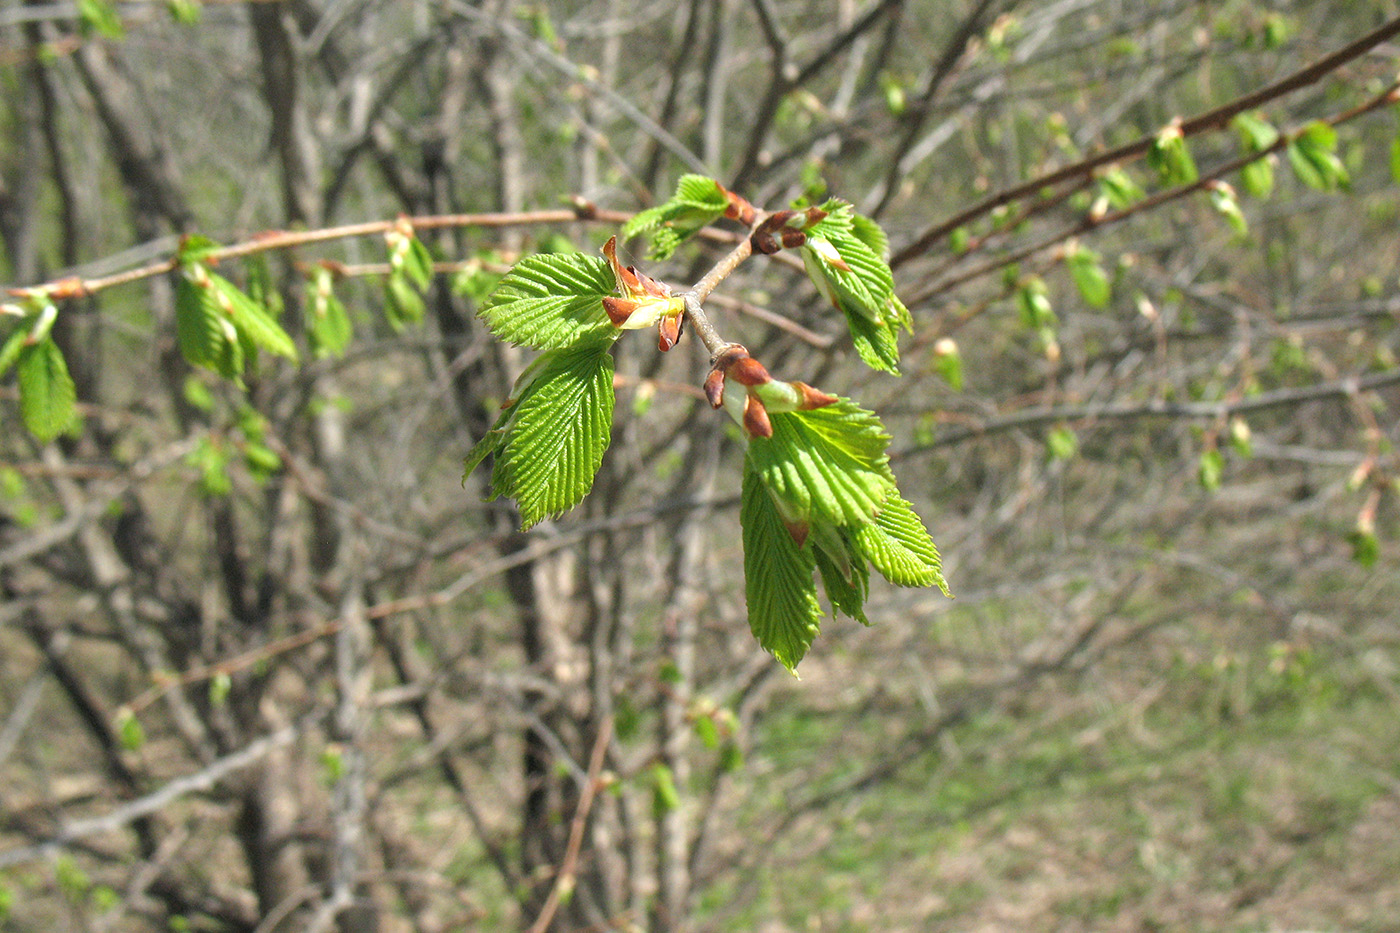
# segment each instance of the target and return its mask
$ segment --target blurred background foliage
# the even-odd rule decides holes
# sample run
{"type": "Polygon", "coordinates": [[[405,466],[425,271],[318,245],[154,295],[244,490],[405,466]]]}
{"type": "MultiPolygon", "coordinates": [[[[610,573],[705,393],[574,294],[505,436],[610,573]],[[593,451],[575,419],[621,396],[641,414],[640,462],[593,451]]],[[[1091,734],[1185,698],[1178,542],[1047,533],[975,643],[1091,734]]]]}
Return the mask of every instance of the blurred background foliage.
{"type": "MultiPolygon", "coordinates": [[[[159,273],[62,301],[54,333],[76,384],[79,427],[50,445],[23,432],[12,378],[0,392],[0,930],[460,930],[1392,929],[1400,900],[1400,735],[1395,421],[1400,271],[1395,39],[1389,38],[1260,101],[1254,123],[1190,120],[1282,80],[1400,17],[1396,3],[897,0],[79,2],[8,2],[0,12],[0,281],[18,288],[78,275],[89,281],[169,259],[184,233],[255,246],[264,232],[488,212],[415,228],[437,263],[426,290],[393,291],[381,224],[367,235],[303,241],[218,267],[275,312],[304,349],[298,364],[264,355],[241,383],[190,368],[175,346],[175,278],[159,273]],[[574,513],[521,534],[509,503],[486,503],[460,464],[529,358],[493,342],[473,316],[495,276],[525,250],[597,249],[628,213],[657,202],[688,171],[706,172],[763,207],[843,196],[889,231],[897,287],[917,323],[897,379],[861,368],[834,312],[783,262],[748,262],[712,299],[712,317],[775,373],[859,399],[890,427],[901,486],[930,526],[956,599],[877,585],[866,608],[873,627],[830,621],[795,681],[756,647],[744,621],[737,513],[740,443],[698,392],[709,362],[693,339],[661,358],[645,336],[618,343],[618,422],[593,495],[574,513]],[[306,353],[319,268],[354,328],[344,352],[306,353]],[[1130,150],[1112,166],[1060,172],[1118,146],[1130,150]],[[1258,120],[1281,133],[1275,152],[1241,172],[1239,159],[1272,145],[1258,120]]],[[[663,281],[690,283],[727,245],[715,238],[643,269],[663,281]]]]}

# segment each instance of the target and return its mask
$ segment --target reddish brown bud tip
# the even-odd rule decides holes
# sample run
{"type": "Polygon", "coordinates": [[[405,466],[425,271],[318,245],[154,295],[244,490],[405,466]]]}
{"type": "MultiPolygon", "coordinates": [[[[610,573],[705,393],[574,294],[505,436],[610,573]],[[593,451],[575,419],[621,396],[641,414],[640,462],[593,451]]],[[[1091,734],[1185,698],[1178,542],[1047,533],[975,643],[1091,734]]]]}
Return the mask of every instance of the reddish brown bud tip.
{"type": "Polygon", "coordinates": [[[661,352],[665,352],[672,348],[680,338],[682,329],[682,317],[678,315],[670,315],[662,317],[658,323],[658,347],[661,352]]]}
{"type": "Polygon", "coordinates": [[[606,296],[602,300],[607,315],[614,326],[621,328],[638,306],[638,302],[628,299],[611,296],[606,296]]]}
{"type": "Polygon", "coordinates": [[[758,231],[750,236],[750,242],[754,252],[763,255],[772,255],[783,249],[780,240],[773,233],[766,231],[758,231]]]}
{"type": "Polygon", "coordinates": [[[771,438],[773,431],[770,419],[761,401],[752,395],[748,395],[745,400],[743,415],[744,428],[751,438],[771,438]]]}
{"type": "Polygon", "coordinates": [[[745,387],[762,385],[772,381],[772,377],[760,362],[745,354],[742,358],[735,359],[726,368],[726,375],[745,387]]]}
{"type": "Polygon", "coordinates": [[[780,239],[783,248],[792,249],[802,246],[806,241],[806,234],[800,230],[785,229],[782,232],[780,239]]]}
{"type": "Polygon", "coordinates": [[[569,198],[570,205],[579,219],[584,220],[590,220],[596,218],[597,214],[597,206],[592,202],[578,195],[574,195],[569,198]]]}
{"type": "Polygon", "coordinates": [[[804,545],[809,533],[809,526],[806,522],[798,521],[784,521],[784,525],[796,544],[800,548],[804,545]]]}
{"type": "Polygon", "coordinates": [[[704,384],[704,390],[706,398],[714,409],[719,409],[723,404],[725,376],[723,370],[716,368],[709,373],[704,384]]]}
{"type": "Polygon", "coordinates": [[[48,295],[55,300],[62,300],[70,298],[80,297],[87,294],[87,289],[82,279],[75,277],[68,277],[54,283],[48,290],[48,295]]]}
{"type": "Polygon", "coordinates": [[[755,208],[747,200],[716,183],[717,188],[724,194],[728,203],[724,216],[729,219],[737,221],[747,227],[752,225],[756,214],[755,208]]]}
{"type": "Polygon", "coordinates": [[[619,289],[626,296],[631,296],[643,291],[640,281],[632,268],[626,268],[622,267],[616,256],[616,236],[612,236],[603,247],[602,251],[607,259],[612,270],[619,289]]]}
{"type": "Polygon", "coordinates": [[[626,271],[634,275],[642,291],[647,295],[654,298],[668,298],[672,294],[669,287],[642,273],[637,272],[634,267],[628,267],[626,271]]]}
{"type": "Polygon", "coordinates": [[[804,411],[820,408],[834,403],[838,400],[836,396],[823,392],[799,381],[795,381],[791,384],[798,389],[802,396],[802,401],[798,409],[804,411]]]}
{"type": "Polygon", "coordinates": [[[805,212],[806,222],[804,226],[809,226],[818,222],[828,216],[829,213],[817,207],[808,207],[805,212]]]}

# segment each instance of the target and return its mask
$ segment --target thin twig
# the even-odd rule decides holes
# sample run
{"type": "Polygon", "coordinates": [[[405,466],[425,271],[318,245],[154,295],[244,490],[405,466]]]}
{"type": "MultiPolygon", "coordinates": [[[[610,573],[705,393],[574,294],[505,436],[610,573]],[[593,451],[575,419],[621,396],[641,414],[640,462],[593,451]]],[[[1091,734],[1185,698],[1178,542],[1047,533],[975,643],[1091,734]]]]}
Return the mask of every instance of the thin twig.
{"type": "Polygon", "coordinates": [[[571,825],[564,858],[560,865],[553,884],[538,917],[529,929],[529,933],[544,933],[553,919],[566,888],[571,891],[575,882],[574,875],[589,814],[598,790],[602,789],[604,783],[601,777],[605,756],[612,732],[613,722],[611,717],[606,717],[602,722],[592,748],[587,775],[571,825]]]}
{"type": "Polygon", "coordinates": [[[253,764],[277,748],[291,744],[301,731],[301,727],[289,726],[250,743],[245,748],[218,759],[199,771],[170,781],[154,792],[135,799],[101,816],[74,821],[61,828],[55,835],[41,843],[0,852],[0,869],[40,859],[83,838],[115,831],[163,809],[178,798],[208,790],[229,775],[253,764]]]}
{"type": "MultiPolygon", "coordinates": [[[[1001,206],[1040,192],[1045,188],[1075,179],[1087,182],[1095,169],[1111,164],[1140,158],[1148,152],[1157,139],[1155,132],[994,194],[931,227],[894,255],[890,264],[895,267],[921,254],[951,231],[1001,206]]],[[[1394,19],[1360,39],[1266,87],[1184,121],[1180,125],[1181,135],[1188,137],[1225,126],[1237,115],[1316,82],[1329,73],[1400,34],[1400,19],[1394,19]]]]}

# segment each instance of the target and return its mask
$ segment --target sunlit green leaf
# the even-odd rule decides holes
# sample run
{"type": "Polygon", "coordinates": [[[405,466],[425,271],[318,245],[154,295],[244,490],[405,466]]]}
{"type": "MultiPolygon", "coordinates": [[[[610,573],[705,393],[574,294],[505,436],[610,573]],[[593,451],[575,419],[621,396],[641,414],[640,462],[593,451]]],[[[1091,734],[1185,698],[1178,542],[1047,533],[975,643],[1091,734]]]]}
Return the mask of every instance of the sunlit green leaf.
{"type": "Polygon", "coordinates": [[[1248,225],[1237,200],[1233,188],[1222,183],[1213,185],[1209,190],[1209,196],[1213,207],[1227,222],[1238,236],[1244,237],[1248,232],[1248,225]]]}
{"type": "Polygon", "coordinates": [[[758,470],[746,460],[742,484],[741,524],[744,549],[745,586],[750,628],[759,644],[788,669],[794,670],[818,634],[821,615],[813,573],[816,566],[811,548],[800,548],[790,534],[758,470]]]}
{"type": "Polygon", "coordinates": [[[220,310],[232,323],[237,331],[259,348],[295,361],[298,355],[295,345],[290,337],[265,308],[239,289],[231,281],[211,272],[207,275],[215,292],[215,300],[220,310]]]}
{"type": "Polygon", "coordinates": [[[1145,193],[1137,182],[1120,166],[1114,165],[1102,172],[1098,178],[1099,191],[1112,207],[1118,210],[1125,210],[1145,197],[1145,193]]]}
{"type": "Polygon", "coordinates": [[[1219,489],[1222,482],[1225,464],[1223,455],[1218,448],[1212,447],[1202,452],[1198,467],[1198,481],[1205,490],[1214,491],[1219,489]]]}
{"type": "Polygon", "coordinates": [[[1289,142],[1286,150],[1290,164],[1301,181],[1310,187],[1324,191],[1347,187],[1350,181],[1348,172],[1336,153],[1337,135],[1334,128],[1322,121],[1313,121],[1289,142]]]}
{"type": "MultiPolygon", "coordinates": [[[[610,340],[547,352],[537,372],[512,403],[495,439],[482,449],[497,454],[492,476],[493,495],[513,497],[518,503],[524,528],[573,508],[588,492],[609,443],[614,404],[612,358],[609,352],[610,340]]],[[[486,455],[474,450],[468,462],[472,467],[486,455]]]]}
{"type": "Polygon", "coordinates": [[[597,337],[616,333],[603,308],[602,299],[615,291],[615,283],[611,269],[602,257],[573,253],[536,255],[524,258],[509,271],[478,313],[496,336],[510,343],[542,349],[558,349],[597,337]]]}
{"type": "Polygon", "coordinates": [[[388,275],[385,280],[385,303],[386,317],[394,331],[400,331],[404,328],[421,322],[426,310],[423,298],[419,291],[410,280],[407,273],[401,271],[388,275]]]}
{"type": "Polygon", "coordinates": [[[201,17],[202,9],[201,0],[167,0],[167,8],[173,20],[177,23],[183,25],[193,25],[198,23],[201,17]]]}
{"type": "Polygon", "coordinates": [[[714,179],[696,174],[688,174],[679,178],[675,194],[664,203],[637,213],[624,226],[621,233],[622,241],[644,233],[651,236],[650,258],[661,260],[668,258],[680,244],[702,228],[723,216],[730,203],[725,191],[714,179]]]}
{"type": "Polygon", "coordinates": [[[856,549],[890,582],[900,586],[919,587],[936,586],[946,595],[951,595],[941,572],[941,558],[927,530],[910,504],[896,492],[890,494],[873,522],[854,528],[852,536],[856,549]]]}
{"type": "Polygon", "coordinates": [[[1111,300],[1111,284],[1097,253],[1084,247],[1078,247],[1066,253],[1066,262],[1076,287],[1086,304],[1094,308],[1106,308],[1111,300]]]}
{"type": "Polygon", "coordinates": [[[76,422],[76,389],[61,351],[50,335],[35,343],[23,346],[19,354],[17,364],[21,417],[28,430],[38,439],[46,442],[69,430],[76,422]]]}
{"type": "Polygon", "coordinates": [[[319,358],[343,356],[353,337],[353,328],[347,310],[334,292],[334,278],[331,270],[319,266],[308,281],[304,308],[308,319],[307,330],[314,353],[319,358]]]}
{"type": "Polygon", "coordinates": [[[1057,426],[1048,433],[1046,440],[1047,452],[1051,460],[1060,461],[1072,459],[1078,453],[1078,440],[1073,430],[1065,426],[1057,426]]]}
{"type": "Polygon", "coordinates": [[[1198,171],[1179,127],[1172,124],[1157,134],[1147,153],[1147,162],[1157,175],[1160,182],[1166,185],[1182,185],[1194,183],[1198,178],[1198,171]]]}
{"type": "Polygon", "coordinates": [[[1352,560],[1365,569],[1373,568],[1379,560],[1380,554],[1379,540],[1374,530],[1358,528],[1349,534],[1348,540],[1352,548],[1352,560]]]}
{"type": "Polygon", "coordinates": [[[115,6],[110,0],[78,0],[78,9],[81,29],[84,34],[94,34],[113,39],[121,39],[124,35],[124,28],[115,6]]]}
{"type": "Polygon", "coordinates": [[[789,520],[823,522],[838,526],[857,525],[870,521],[895,486],[886,451],[890,439],[876,415],[845,399],[817,410],[770,414],[773,431],[772,438],[754,438],[749,442],[748,459],[781,505],[789,520]]]}

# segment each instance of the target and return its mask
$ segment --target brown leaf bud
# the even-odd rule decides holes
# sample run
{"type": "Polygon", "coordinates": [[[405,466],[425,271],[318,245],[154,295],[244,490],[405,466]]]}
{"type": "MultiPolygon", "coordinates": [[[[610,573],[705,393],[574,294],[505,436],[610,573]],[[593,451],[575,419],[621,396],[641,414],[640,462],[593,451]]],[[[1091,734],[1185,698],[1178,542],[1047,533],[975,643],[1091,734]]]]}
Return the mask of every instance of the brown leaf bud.
{"type": "Polygon", "coordinates": [[[742,197],[728,190],[716,182],[716,185],[724,194],[728,203],[724,216],[728,219],[735,220],[747,227],[752,225],[757,212],[752,204],[742,197]]]}
{"type": "Polygon", "coordinates": [[[802,246],[806,241],[806,235],[803,231],[786,228],[781,233],[780,240],[783,248],[792,249],[802,246]]]}
{"type": "Polygon", "coordinates": [[[704,391],[707,399],[714,409],[718,409],[723,405],[724,391],[724,371],[717,368],[711,371],[704,382],[704,391]]]}
{"type": "Polygon", "coordinates": [[[820,408],[834,403],[839,399],[835,396],[828,394],[800,381],[793,381],[791,384],[798,389],[803,399],[798,409],[805,411],[820,408]]]}
{"type": "Polygon", "coordinates": [[[683,321],[682,315],[668,315],[662,317],[658,323],[658,347],[661,352],[666,352],[674,346],[681,336],[683,321]]]}
{"type": "Polygon", "coordinates": [[[743,414],[743,426],[751,438],[770,438],[773,432],[772,425],[762,402],[753,395],[748,395],[745,399],[743,414]]]}
{"type": "Polygon", "coordinates": [[[772,381],[772,377],[761,363],[745,353],[743,357],[733,360],[725,369],[726,376],[746,387],[765,384],[772,381]]]}
{"type": "Polygon", "coordinates": [[[605,296],[602,300],[605,311],[615,327],[622,327],[639,305],[639,303],[629,299],[612,296],[605,296]]]}

